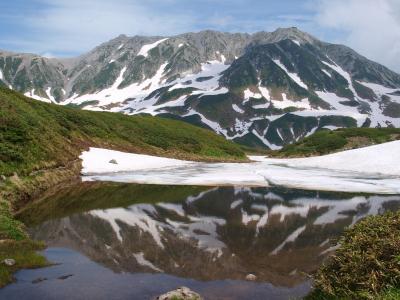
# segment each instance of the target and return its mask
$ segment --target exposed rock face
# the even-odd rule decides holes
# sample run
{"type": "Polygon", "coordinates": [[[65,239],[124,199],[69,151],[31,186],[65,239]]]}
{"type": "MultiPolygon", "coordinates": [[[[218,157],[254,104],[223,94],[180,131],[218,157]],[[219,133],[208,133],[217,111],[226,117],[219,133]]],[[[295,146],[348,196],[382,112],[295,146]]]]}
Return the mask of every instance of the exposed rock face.
{"type": "Polygon", "coordinates": [[[295,28],[282,28],[272,32],[261,32],[253,34],[236,34],[208,31],[165,37],[120,36],[97,47],[89,53],[73,59],[50,59],[31,54],[18,54],[0,51],[0,85],[5,85],[39,100],[84,108],[133,114],[146,113],[179,119],[211,129],[226,137],[247,145],[276,149],[321,129],[333,129],[339,127],[370,126],[400,126],[400,75],[358,54],[346,46],[325,43],[295,28]]]}
{"type": "Polygon", "coordinates": [[[156,300],[203,300],[203,298],[198,294],[190,290],[190,289],[186,287],[182,287],[157,297],[156,300]]]}

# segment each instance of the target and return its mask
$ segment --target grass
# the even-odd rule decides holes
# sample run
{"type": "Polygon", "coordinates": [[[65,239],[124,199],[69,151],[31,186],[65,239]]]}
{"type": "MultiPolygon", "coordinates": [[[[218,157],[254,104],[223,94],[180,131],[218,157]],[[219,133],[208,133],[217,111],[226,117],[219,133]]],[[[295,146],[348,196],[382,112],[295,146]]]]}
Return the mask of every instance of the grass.
{"type": "Polygon", "coordinates": [[[239,146],[208,130],[196,127],[179,121],[149,116],[128,116],[116,113],[83,111],[73,108],[44,103],[30,99],[18,93],[4,88],[0,88],[0,174],[10,175],[17,171],[19,175],[26,175],[35,170],[63,165],[67,162],[77,158],[81,151],[91,146],[95,146],[141,153],[199,160],[245,160],[245,155],[239,146]]]}
{"type": "Polygon", "coordinates": [[[36,252],[45,248],[44,244],[40,242],[35,242],[28,239],[19,241],[11,240],[2,240],[0,244],[0,288],[13,281],[13,273],[18,270],[24,268],[34,268],[41,267],[45,266],[49,264],[44,257],[36,252]],[[6,266],[2,261],[7,258],[15,259],[15,265],[11,266],[6,266]]]}
{"type": "Polygon", "coordinates": [[[10,203],[0,199],[0,239],[10,239],[18,241],[27,238],[27,236],[24,230],[24,225],[20,222],[14,219],[14,217],[11,212],[10,203]]]}
{"type": "Polygon", "coordinates": [[[332,131],[328,130],[322,130],[298,142],[286,146],[278,151],[269,152],[271,156],[282,157],[301,157],[308,156],[323,155],[339,151],[353,149],[400,139],[400,129],[396,128],[344,128],[332,131]]]}
{"type": "Polygon", "coordinates": [[[343,238],[339,241],[340,247],[319,270],[315,276],[314,281],[314,290],[306,299],[400,299],[400,212],[390,213],[385,215],[368,217],[346,231],[343,238]]]}
{"type": "Polygon", "coordinates": [[[400,289],[396,289],[392,288],[385,291],[379,295],[378,295],[376,299],[379,300],[396,300],[400,299],[400,289]]]}

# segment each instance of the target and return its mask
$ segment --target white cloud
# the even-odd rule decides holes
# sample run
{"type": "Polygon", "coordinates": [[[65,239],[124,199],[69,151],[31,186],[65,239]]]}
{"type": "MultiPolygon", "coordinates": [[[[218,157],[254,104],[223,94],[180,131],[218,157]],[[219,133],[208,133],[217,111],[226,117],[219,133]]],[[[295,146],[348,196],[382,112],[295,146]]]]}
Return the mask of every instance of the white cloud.
{"type": "Polygon", "coordinates": [[[238,0],[113,0],[30,0],[35,4],[33,9],[10,13],[0,11],[0,21],[8,21],[4,24],[14,29],[17,34],[9,33],[0,35],[0,44],[4,48],[20,52],[48,53],[52,55],[67,54],[76,55],[90,50],[96,46],[121,34],[134,35],[169,35],[205,29],[211,29],[235,32],[253,32],[263,30],[271,31],[279,27],[296,26],[324,40],[345,44],[367,57],[400,72],[400,0],[310,0],[304,1],[290,0],[280,1],[288,4],[278,4],[274,1],[258,0],[251,0],[252,6],[248,1],[238,0]]]}
{"type": "Polygon", "coordinates": [[[317,24],[331,30],[338,30],[344,32],[345,38],[341,42],[351,47],[358,52],[370,59],[381,63],[398,72],[400,71],[400,1],[396,0],[318,0],[316,19],[317,24]]]}
{"type": "Polygon", "coordinates": [[[161,35],[168,35],[184,31],[186,26],[194,19],[189,16],[181,15],[170,16],[159,10],[153,10],[140,4],[140,1],[118,0],[109,1],[89,0],[39,0],[43,6],[35,15],[22,16],[20,21],[24,23],[33,31],[38,33],[35,37],[35,41],[31,43],[30,51],[37,52],[50,51],[51,53],[88,51],[99,44],[120,34],[161,35]]]}

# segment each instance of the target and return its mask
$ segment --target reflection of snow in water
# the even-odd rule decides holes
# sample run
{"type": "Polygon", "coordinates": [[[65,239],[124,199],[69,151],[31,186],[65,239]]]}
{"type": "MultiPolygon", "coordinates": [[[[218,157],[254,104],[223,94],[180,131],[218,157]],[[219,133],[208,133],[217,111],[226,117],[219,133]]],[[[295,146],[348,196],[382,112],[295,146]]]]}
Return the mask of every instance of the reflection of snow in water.
{"type": "Polygon", "coordinates": [[[163,226],[160,226],[159,222],[154,219],[157,213],[157,212],[154,206],[147,204],[141,204],[137,205],[134,205],[126,209],[124,208],[119,208],[104,210],[96,210],[89,212],[92,215],[107,220],[111,225],[117,235],[118,239],[121,241],[123,240],[120,231],[120,227],[117,222],[122,222],[126,224],[131,226],[140,228],[143,232],[147,232],[151,235],[159,247],[164,248],[161,237],[161,233],[163,230],[163,226]]]}
{"type": "Polygon", "coordinates": [[[271,252],[272,255],[276,255],[285,245],[291,242],[294,242],[306,228],[305,224],[304,226],[302,226],[297,229],[286,238],[284,242],[283,242],[275,249],[271,252]]]}
{"type": "MultiPolygon", "coordinates": [[[[268,228],[268,223],[272,216],[278,216],[277,220],[282,223],[286,222],[288,217],[295,216],[304,219],[308,218],[310,211],[319,212],[318,216],[314,215],[312,223],[303,224],[291,232],[270,254],[276,254],[295,241],[310,226],[324,226],[328,224],[333,224],[339,220],[349,218],[351,224],[368,215],[375,215],[384,211],[384,204],[393,201],[400,201],[400,197],[394,196],[357,196],[346,199],[326,199],[317,197],[306,197],[302,196],[285,201],[283,197],[270,191],[263,193],[256,189],[250,188],[234,188],[233,196],[227,208],[240,214],[240,219],[243,226],[254,228],[256,239],[264,228],[268,228]]],[[[120,208],[104,210],[95,210],[88,213],[105,220],[110,223],[119,240],[123,243],[123,237],[120,226],[121,222],[140,229],[142,233],[149,233],[156,245],[164,249],[163,237],[166,230],[174,232],[179,238],[194,241],[199,249],[214,253],[219,257],[223,254],[223,249],[227,247],[218,233],[219,228],[227,225],[228,220],[224,218],[197,213],[193,208],[203,200],[209,198],[214,192],[218,193],[218,188],[214,188],[196,195],[188,197],[184,203],[177,204],[175,203],[139,204],[126,208],[120,208]],[[191,210],[187,208],[191,205],[191,210]]],[[[319,245],[320,248],[327,248],[329,239],[319,245]]],[[[136,257],[139,262],[140,257],[136,257]]]]}
{"type": "Polygon", "coordinates": [[[194,240],[198,242],[198,248],[208,251],[212,253],[217,253],[218,257],[222,255],[222,249],[227,247],[221,240],[220,242],[217,232],[218,225],[219,226],[225,225],[226,220],[213,217],[200,216],[200,217],[189,216],[190,222],[188,223],[182,222],[178,222],[167,219],[166,221],[172,226],[175,233],[181,237],[194,240]]]}
{"type": "MultiPolygon", "coordinates": [[[[88,213],[105,220],[110,223],[119,240],[123,243],[123,238],[121,235],[121,228],[118,223],[122,222],[133,227],[137,227],[143,232],[149,233],[157,245],[163,249],[165,248],[163,241],[162,234],[165,229],[173,231],[182,238],[191,239],[197,242],[198,248],[213,252],[217,252],[220,257],[222,250],[226,245],[218,239],[217,228],[219,226],[225,225],[226,220],[209,216],[199,216],[186,215],[182,205],[166,203],[159,203],[154,206],[147,204],[140,204],[131,206],[128,208],[119,208],[103,210],[95,210],[88,213]],[[171,211],[182,217],[187,216],[188,220],[187,222],[176,221],[166,218],[161,221],[158,220],[163,217],[159,213],[156,207],[171,211]]],[[[193,201],[194,197],[189,197],[188,202],[193,201]]],[[[198,195],[205,196],[206,192],[198,195]]]]}
{"type": "Polygon", "coordinates": [[[138,252],[140,253],[134,253],[133,255],[138,263],[143,266],[148,267],[155,271],[159,272],[163,272],[163,270],[157,267],[149,261],[144,258],[144,253],[142,252],[138,252]]]}

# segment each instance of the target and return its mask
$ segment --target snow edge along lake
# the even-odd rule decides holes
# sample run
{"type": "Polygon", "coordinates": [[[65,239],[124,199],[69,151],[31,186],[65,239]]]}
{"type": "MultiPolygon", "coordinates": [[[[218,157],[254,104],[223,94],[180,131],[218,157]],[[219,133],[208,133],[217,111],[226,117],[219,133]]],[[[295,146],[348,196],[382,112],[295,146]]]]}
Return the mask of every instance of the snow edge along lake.
{"type": "Polygon", "coordinates": [[[264,186],[282,186],[299,189],[386,194],[400,194],[400,140],[386,143],[317,157],[289,159],[276,159],[259,156],[248,156],[255,162],[247,163],[211,163],[195,162],[145,155],[129,153],[97,148],[91,148],[80,156],[82,160],[82,180],[87,181],[102,181],[125,182],[148,184],[185,185],[205,185],[210,186],[219,185],[264,186]]]}

